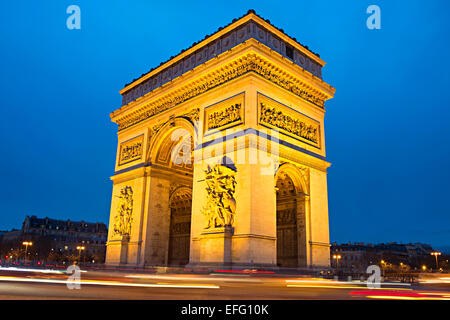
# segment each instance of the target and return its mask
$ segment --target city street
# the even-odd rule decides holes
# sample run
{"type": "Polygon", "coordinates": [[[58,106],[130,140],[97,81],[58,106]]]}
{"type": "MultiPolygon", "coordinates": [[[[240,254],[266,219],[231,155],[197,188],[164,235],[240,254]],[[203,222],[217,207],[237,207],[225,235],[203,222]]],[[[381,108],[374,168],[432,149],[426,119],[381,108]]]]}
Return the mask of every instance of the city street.
{"type": "Polygon", "coordinates": [[[52,270],[26,269],[2,267],[0,271],[0,299],[116,299],[213,300],[222,300],[309,299],[337,299],[341,300],[376,299],[431,300],[450,300],[450,278],[447,274],[412,284],[395,282],[383,283],[381,288],[368,288],[366,283],[358,281],[341,281],[303,276],[291,276],[271,274],[220,273],[204,274],[175,274],[153,273],[138,273],[131,271],[85,271],[80,273],[80,288],[69,289],[67,284],[74,287],[76,283],[67,281],[70,275],[63,270],[52,270]]]}

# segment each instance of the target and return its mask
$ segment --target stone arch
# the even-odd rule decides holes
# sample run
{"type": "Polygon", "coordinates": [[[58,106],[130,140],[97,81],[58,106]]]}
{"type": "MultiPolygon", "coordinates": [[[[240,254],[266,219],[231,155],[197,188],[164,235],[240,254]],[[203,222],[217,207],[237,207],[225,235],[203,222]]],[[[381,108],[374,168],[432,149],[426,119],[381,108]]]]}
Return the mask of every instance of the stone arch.
{"type": "MultiPolygon", "coordinates": [[[[173,118],[162,124],[153,126],[150,133],[150,138],[148,151],[146,157],[146,165],[151,164],[156,162],[158,154],[161,150],[161,148],[167,146],[167,142],[172,139],[172,135],[178,136],[189,135],[191,138],[193,146],[196,140],[195,128],[193,124],[187,119],[183,117],[176,117],[178,118],[173,118]]],[[[177,145],[175,140],[172,146],[177,145]]]]}
{"type": "Polygon", "coordinates": [[[277,264],[281,267],[293,267],[295,268],[307,266],[307,208],[307,198],[308,186],[303,176],[302,171],[295,165],[290,163],[286,163],[281,165],[275,175],[276,195],[276,217],[277,239],[277,264]]]}
{"type": "Polygon", "coordinates": [[[192,189],[185,186],[179,186],[171,194],[169,200],[170,215],[169,230],[169,236],[168,257],[167,264],[179,266],[185,265],[189,262],[190,244],[191,219],[192,201],[192,189]]]}
{"type": "Polygon", "coordinates": [[[275,182],[281,175],[285,174],[289,175],[294,183],[297,194],[298,193],[308,194],[309,192],[309,188],[306,181],[305,180],[301,171],[297,166],[291,163],[286,162],[280,165],[275,175],[275,182]]]}
{"type": "Polygon", "coordinates": [[[176,195],[180,193],[190,194],[191,198],[192,196],[192,188],[187,186],[182,185],[178,185],[171,190],[169,196],[169,202],[171,202],[176,195]]]}
{"type": "Polygon", "coordinates": [[[153,265],[184,265],[189,262],[190,228],[192,209],[193,161],[194,125],[187,119],[180,117],[170,119],[163,123],[150,127],[149,149],[146,155],[146,165],[150,167],[148,179],[149,183],[148,194],[149,209],[147,214],[149,234],[159,233],[158,237],[148,237],[145,244],[144,264],[153,265]],[[182,151],[189,151],[190,163],[182,162],[178,164],[174,161],[173,154],[179,156],[182,151]],[[156,254],[154,248],[159,248],[156,254]]]}

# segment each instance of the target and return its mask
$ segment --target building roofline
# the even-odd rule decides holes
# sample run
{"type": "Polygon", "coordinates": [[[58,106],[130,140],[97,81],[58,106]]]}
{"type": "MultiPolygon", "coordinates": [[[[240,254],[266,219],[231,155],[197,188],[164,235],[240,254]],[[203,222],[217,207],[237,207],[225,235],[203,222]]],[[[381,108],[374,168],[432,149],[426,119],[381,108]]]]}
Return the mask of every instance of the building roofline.
{"type": "Polygon", "coordinates": [[[251,9],[241,17],[233,19],[231,23],[223,27],[218,28],[214,33],[207,35],[199,42],[195,42],[189,47],[180,51],[177,55],[171,57],[164,62],[162,62],[156,67],[151,69],[146,73],[142,74],[140,77],[136,78],[129,83],[125,84],[124,88],[119,91],[120,94],[123,94],[134,87],[173,64],[224,35],[239,26],[250,20],[253,20],[269,30],[318,63],[323,67],[326,63],[320,57],[320,55],[312,51],[306,46],[297,41],[296,38],[291,37],[285,33],[283,29],[278,28],[269,22],[271,21],[263,18],[256,13],[255,10],[251,9]]]}

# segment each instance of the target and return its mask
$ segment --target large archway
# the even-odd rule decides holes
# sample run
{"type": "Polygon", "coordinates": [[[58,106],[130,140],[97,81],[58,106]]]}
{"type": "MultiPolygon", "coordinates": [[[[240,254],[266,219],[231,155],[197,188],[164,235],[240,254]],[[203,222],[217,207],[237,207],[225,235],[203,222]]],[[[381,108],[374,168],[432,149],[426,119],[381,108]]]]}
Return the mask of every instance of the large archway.
{"type": "Polygon", "coordinates": [[[276,215],[277,241],[277,265],[281,267],[298,267],[298,239],[297,216],[297,193],[292,179],[286,174],[281,174],[276,181],[277,195],[276,200],[277,198],[276,206],[277,210],[276,215]]]}
{"type": "Polygon", "coordinates": [[[170,198],[170,217],[169,238],[168,261],[168,265],[185,265],[189,263],[190,243],[191,220],[192,200],[192,189],[185,187],[181,187],[174,191],[170,198]]]}
{"type": "Polygon", "coordinates": [[[307,185],[300,169],[292,164],[286,163],[281,165],[275,177],[276,191],[276,218],[277,240],[277,265],[280,267],[288,267],[292,268],[305,267],[308,262],[307,230],[309,221],[307,217],[308,205],[307,185]]]}
{"type": "MultiPolygon", "coordinates": [[[[189,264],[192,203],[193,151],[194,146],[193,137],[194,132],[192,124],[185,119],[175,118],[160,128],[152,138],[148,161],[151,168],[150,180],[155,181],[157,189],[161,193],[157,195],[150,195],[154,207],[152,220],[154,228],[152,232],[149,249],[151,255],[146,263],[151,264],[158,264],[174,266],[181,266],[189,264]],[[158,237],[153,236],[157,233],[158,237]]],[[[151,186],[149,192],[153,192],[151,186]]],[[[152,215],[152,209],[149,214],[152,215]]]]}

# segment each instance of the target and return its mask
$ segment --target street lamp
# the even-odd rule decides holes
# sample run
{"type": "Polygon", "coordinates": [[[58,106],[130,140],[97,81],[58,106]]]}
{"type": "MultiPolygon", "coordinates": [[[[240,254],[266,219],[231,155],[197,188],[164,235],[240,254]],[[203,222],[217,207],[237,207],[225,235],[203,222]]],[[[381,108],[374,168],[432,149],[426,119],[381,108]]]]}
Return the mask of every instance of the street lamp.
{"type": "Polygon", "coordinates": [[[422,269],[424,272],[427,270],[427,266],[425,265],[424,266],[423,264],[422,269]]]}
{"type": "Polygon", "coordinates": [[[78,260],[80,264],[81,252],[83,250],[85,250],[85,247],[83,246],[77,246],[77,250],[79,250],[79,255],[78,260]]]}
{"type": "Polygon", "coordinates": [[[336,255],[337,254],[333,255],[333,259],[336,260],[336,268],[338,270],[336,270],[338,274],[339,266],[339,260],[342,258],[341,255],[338,254],[336,255]]]}
{"type": "Polygon", "coordinates": [[[386,262],[383,260],[380,261],[381,264],[382,274],[384,278],[385,272],[386,262]]]}
{"type": "Polygon", "coordinates": [[[431,252],[430,254],[435,256],[436,262],[436,269],[439,270],[438,261],[438,256],[441,255],[441,252],[433,251],[435,252],[431,252]]]}
{"type": "Polygon", "coordinates": [[[28,246],[32,246],[34,244],[30,241],[24,241],[22,244],[26,246],[24,261],[24,263],[26,263],[27,253],[28,246]]]}

